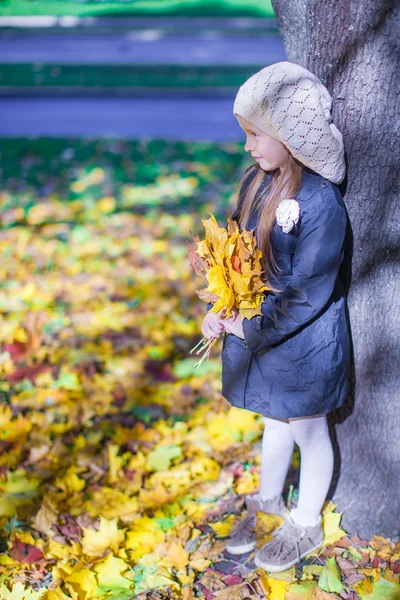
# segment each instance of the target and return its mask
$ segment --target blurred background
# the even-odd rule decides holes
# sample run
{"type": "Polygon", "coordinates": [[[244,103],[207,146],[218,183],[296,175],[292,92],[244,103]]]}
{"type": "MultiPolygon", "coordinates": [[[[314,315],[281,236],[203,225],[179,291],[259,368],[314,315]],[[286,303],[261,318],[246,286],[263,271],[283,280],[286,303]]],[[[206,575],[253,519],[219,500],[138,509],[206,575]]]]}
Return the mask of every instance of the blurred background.
{"type": "Polygon", "coordinates": [[[36,183],[41,196],[57,188],[66,200],[69,178],[74,179],[91,161],[104,170],[103,192],[120,196],[122,183],[159,186],[160,196],[156,203],[168,201],[159,185],[160,178],[177,175],[182,191],[174,193],[192,196],[196,187],[196,205],[218,194],[217,211],[226,206],[227,195],[247,160],[240,144],[242,133],[232,113],[234,96],[241,83],[262,67],[286,58],[270,2],[261,3],[255,0],[145,0],[120,2],[4,0],[0,9],[0,104],[1,170],[3,188],[12,190],[36,183]]]}
{"type": "MultiPolygon", "coordinates": [[[[286,58],[270,3],[256,0],[146,0],[96,3],[90,0],[3,0],[0,10],[0,200],[3,237],[2,317],[7,324],[3,340],[12,343],[16,328],[26,312],[52,307],[50,332],[60,334],[74,311],[59,289],[40,301],[38,293],[49,275],[60,287],[67,277],[96,279],[93,301],[99,289],[107,288],[107,299],[126,299],[126,309],[136,308],[151,288],[158,287],[170,298],[176,298],[177,320],[187,321],[191,334],[199,333],[197,320],[204,308],[193,291],[201,286],[188,266],[186,241],[193,235],[203,233],[201,218],[213,213],[222,225],[234,208],[237,183],[252,159],[243,151],[244,135],[232,113],[234,97],[241,83],[262,67],[286,58]],[[148,260],[147,271],[132,284],[132,269],[148,260]],[[108,284],[97,281],[108,271],[108,284]],[[118,260],[125,264],[125,271],[117,268],[118,260]]],[[[166,358],[169,351],[152,348],[154,354],[166,358]]],[[[85,305],[93,318],[98,309],[85,305]]]]}
{"type": "MultiPolygon", "coordinates": [[[[188,357],[188,350],[198,338],[200,320],[205,308],[194,292],[203,286],[189,268],[187,242],[192,235],[204,233],[201,219],[214,214],[223,227],[234,208],[236,190],[240,177],[253,160],[243,151],[244,135],[232,113],[234,97],[241,83],[262,67],[286,58],[270,3],[256,0],[146,0],[96,3],[89,0],[3,0],[0,10],[0,200],[2,231],[1,317],[3,326],[2,343],[26,342],[28,335],[23,320],[43,310],[46,332],[58,341],[78,335],[75,344],[95,343],[88,353],[92,360],[102,336],[122,335],[124,352],[132,340],[129,331],[146,312],[152,321],[152,330],[142,332],[147,343],[145,359],[165,361],[172,370],[179,359],[188,361],[187,377],[196,358],[188,357]],[[167,313],[171,314],[178,332],[165,332],[167,313]],[[154,305],[154,289],[163,302],[154,305]],[[65,286],[73,280],[73,291],[65,286]]],[[[3,384],[7,395],[26,385],[26,371],[12,375],[16,388],[3,384]]],[[[16,363],[5,354],[3,372],[10,375],[16,363]]],[[[202,373],[213,372],[209,364],[202,373]]]]}

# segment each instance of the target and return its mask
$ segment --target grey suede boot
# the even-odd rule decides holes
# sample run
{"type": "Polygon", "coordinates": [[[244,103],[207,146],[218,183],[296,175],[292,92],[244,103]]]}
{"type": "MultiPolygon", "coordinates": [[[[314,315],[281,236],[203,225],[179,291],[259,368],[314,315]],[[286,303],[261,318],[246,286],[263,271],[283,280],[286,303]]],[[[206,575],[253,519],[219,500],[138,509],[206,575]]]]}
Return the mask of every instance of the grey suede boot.
{"type": "Polygon", "coordinates": [[[256,545],[255,528],[257,517],[257,512],[263,512],[276,515],[285,515],[287,508],[281,495],[275,497],[275,498],[262,501],[258,494],[246,495],[246,499],[247,515],[235,524],[231,530],[229,539],[226,545],[226,550],[232,554],[243,554],[252,551],[256,545]]]}
{"type": "Polygon", "coordinates": [[[324,541],[324,535],[321,515],[314,526],[305,527],[294,522],[289,512],[284,515],[284,524],[276,530],[273,539],[263,546],[255,555],[254,561],[256,566],[271,572],[278,572],[283,571],[298,563],[301,559],[322,546],[324,541]]]}

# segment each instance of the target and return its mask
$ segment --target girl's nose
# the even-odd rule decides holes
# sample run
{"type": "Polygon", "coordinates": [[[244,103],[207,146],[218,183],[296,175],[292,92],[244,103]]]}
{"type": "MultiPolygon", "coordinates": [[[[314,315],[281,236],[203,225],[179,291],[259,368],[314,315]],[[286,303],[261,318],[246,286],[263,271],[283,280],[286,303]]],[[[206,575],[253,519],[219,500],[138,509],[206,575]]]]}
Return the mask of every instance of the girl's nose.
{"type": "Polygon", "coordinates": [[[248,143],[250,142],[247,140],[244,146],[244,150],[247,152],[251,152],[252,150],[252,145],[248,143]]]}

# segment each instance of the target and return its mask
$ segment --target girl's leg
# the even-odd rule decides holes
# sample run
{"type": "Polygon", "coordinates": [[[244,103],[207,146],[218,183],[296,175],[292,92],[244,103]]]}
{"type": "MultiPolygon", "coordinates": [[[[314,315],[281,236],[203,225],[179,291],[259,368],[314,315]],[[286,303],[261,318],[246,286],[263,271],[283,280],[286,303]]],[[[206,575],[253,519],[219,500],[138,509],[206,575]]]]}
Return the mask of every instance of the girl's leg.
{"type": "Polygon", "coordinates": [[[282,494],[286,477],[291,460],[294,447],[294,442],[288,420],[279,420],[263,416],[264,425],[264,429],[262,441],[261,474],[260,489],[258,495],[262,500],[271,499],[282,494]]]}
{"type": "Polygon", "coordinates": [[[301,464],[300,471],[299,498],[298,506],[290,512],[294,521],[304,526],[314,525],[320,518],[320,513],[328,492],[333,472],[334,456],[325,413],[312,418],[289,419],[289,425],[292,436],[300,449],[301,464]]]}

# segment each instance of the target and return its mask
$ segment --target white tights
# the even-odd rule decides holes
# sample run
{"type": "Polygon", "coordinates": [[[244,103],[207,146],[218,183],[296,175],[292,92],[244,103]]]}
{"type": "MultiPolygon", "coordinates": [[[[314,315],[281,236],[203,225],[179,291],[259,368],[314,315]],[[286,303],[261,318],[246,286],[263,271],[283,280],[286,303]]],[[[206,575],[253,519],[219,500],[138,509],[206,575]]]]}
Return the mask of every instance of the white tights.
{"type": "Polygon", "coordinates": [[[309,418],[291,419],[287,422],[262,416],[265,425],[262,442],[261,478],[259,496],[264,500],[282,494],[295,443],[299,446],[301,459],[298,506],[289,512],[294,521],[304,526],[313,525],[321,519],[321,510],[329,488],[333,473],[334,457],[325,414],[309,418]]]}

